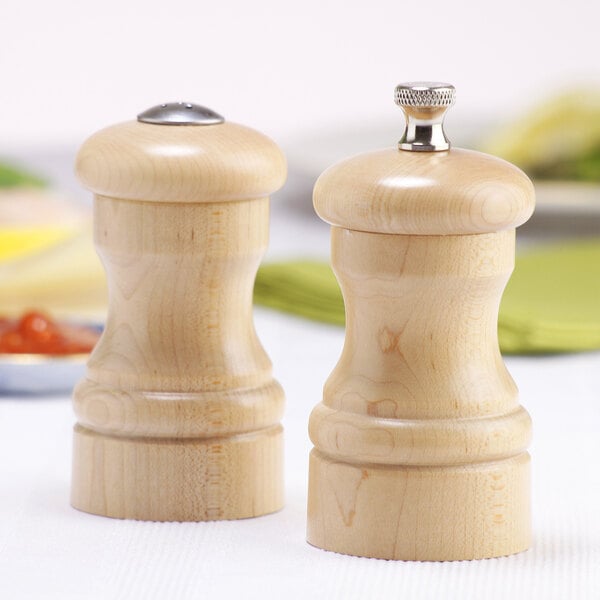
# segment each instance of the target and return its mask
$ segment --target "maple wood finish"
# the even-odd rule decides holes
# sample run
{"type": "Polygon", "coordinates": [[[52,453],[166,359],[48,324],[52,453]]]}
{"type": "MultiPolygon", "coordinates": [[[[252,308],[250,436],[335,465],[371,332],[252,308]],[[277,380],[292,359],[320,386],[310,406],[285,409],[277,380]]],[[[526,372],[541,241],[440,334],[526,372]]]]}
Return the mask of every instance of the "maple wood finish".
{"type": "Polygon", "coordinates": [[[322,400],[310,417],[310,437],[315,447],[310,458],[308,517],[308,541],[315,546],[342,553],[388,559],[421,560],[457,560],[501,556],[525,550],[530,544],[529,456],[530,422],[527,412],[519,406],[516,387],[502,361],[497,342],[497,317],[500,298],[514,265],[514,228],[528,219],[534,207],[533,186],[519,169],[501,160],[475,152],[456,149],[439,152],[413,152],[391,149],[351,158],[325,171],[314,188],[314,205],[320,217],[332,224],[332,263],[343,291],[346,307],[346,342],[339,362],[326,383],[322,400]]]}
{"type": "Polygon", "coordinates": [[[113,517],[166,521],[194,521],[251,517],[279,510],[283,503],[282,427],[283,392],[271,373],[271,364],[255,333],[252,318],[252,294],[255,275],[268,243],[269,195],[283,184],[286,171],[284,156],[270,139],[250,129],[232,123],[180,126],[129,122],[105,129],[86,140],[77,157],[77,172],[83,184],[94,192],[94,238],[109,282],[109,309],[105,332],[89,361],[86,378],[74,389],[74,407],[79,423],[75,426],[72,492],[72,506],[87,512],[113,517]]]}

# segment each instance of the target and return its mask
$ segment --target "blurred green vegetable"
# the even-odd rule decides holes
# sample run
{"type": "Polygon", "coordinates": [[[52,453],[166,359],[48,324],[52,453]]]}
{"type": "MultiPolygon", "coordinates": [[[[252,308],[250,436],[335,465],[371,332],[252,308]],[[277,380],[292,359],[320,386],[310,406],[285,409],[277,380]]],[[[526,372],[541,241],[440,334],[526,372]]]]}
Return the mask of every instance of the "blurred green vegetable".
{"type": "Polygon", "coordinates": [[[0,188],[8,188],[24,186],[45,187],[47,182],[38,176],[9,165],[0,163],[0,188]]]}
{"type": "Polygon", "coordinates": [[[504,127],[489,139],[482,149],[516,164],[531,176],[538,179],[571,180],[594,182],[600,181],[600,89],[579,89],[557,96],[540,105],[510,125],[504,127]]]}

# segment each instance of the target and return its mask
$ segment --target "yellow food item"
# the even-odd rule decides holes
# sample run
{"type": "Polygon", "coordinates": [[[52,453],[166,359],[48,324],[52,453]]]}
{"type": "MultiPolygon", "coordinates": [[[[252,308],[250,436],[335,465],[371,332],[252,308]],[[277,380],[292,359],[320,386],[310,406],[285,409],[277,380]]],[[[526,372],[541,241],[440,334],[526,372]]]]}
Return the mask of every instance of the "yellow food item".
{"type": "Polygon", "coordinates": [[[0,315],[16,316],[28,309],[36,309],[46,311],[59,318],[77,316],[101,317],[105,314],[107,294],[104,273],[93,246],[91,227],[91,216],[89,207],[72,201],[57,192],[27,188],[0,190],[0,315]]]}
{"type": "Polygon", "coordinates": [[[57,226],[12,226],[4,227],[0,226],[0,261],[4,261],[22,257],[42,251],[64,240],[73,235],[73,227],[57,226]]]}
{"type": "Polygon", "coordinates": [[[52,244],[31,252],[5,260],[0,261],[0,314],[16,315],[29,308],[36,308],[45,310],[56,316],[61,317],[75,314],[101,318],[106,309],[107,295],[104,272],[93,246],[90,224],[52,244]]]}

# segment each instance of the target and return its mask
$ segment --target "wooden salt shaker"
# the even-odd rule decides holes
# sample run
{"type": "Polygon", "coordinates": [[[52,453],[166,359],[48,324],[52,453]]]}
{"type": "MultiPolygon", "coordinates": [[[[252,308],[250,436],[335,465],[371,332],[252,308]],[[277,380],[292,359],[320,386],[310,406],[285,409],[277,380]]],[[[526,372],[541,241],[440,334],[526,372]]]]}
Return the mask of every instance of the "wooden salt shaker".
{"type": "Polygon", "coordinates": [[[283,501],[281,420],[284,398],[280,385],[272,378],[271,364],[255,333],[252,318],[252,294],[255,275],[268,243],[269,194],[282,187],[287,171],[283,154],[270,139],[251,129],[225,121],[220,115],[194,104],[163,104],[141,114],[136,121],[119,124],[96,133],[84,143],[77,157],[77,173],[83,185],[94,192],[94,238],[108,277],[109,305],[106,329],[88,364],[87,374],[74,391],[74,406],[78,421],[74,433],[72,505],[80,510],[110,517],[165,521],[196,521],[253,517],[281,509],[283,501]]]}
{"type": "Polygon", "coordinates": [[[360,155],[337,164],[321,175],[314,189],[314,203],[317,213],[332,226],[332,262],[344,295],[346,310],[346,342],[339,362],[325,385],[323,400],[312,412],[309,429],[315,449],[311,452],[308,509],[308,542],[318,547],[346,554],[389,559],[416,560],[456,560],[503,556],[527,549],[530,543],[529,414],[519,406],[516,387],[502,361],[497,341],[497,320],[500,298],[514,266],[514,228],[529,219],[535,205],[532,183],[518,168],[497,158],[468,150],[451,149],[441,126],[445,111],[454,103],[455,87],[446,84],[420,83],[398,85],[395,98],[407,117],[407,127],[398,148],[360,155]]]}

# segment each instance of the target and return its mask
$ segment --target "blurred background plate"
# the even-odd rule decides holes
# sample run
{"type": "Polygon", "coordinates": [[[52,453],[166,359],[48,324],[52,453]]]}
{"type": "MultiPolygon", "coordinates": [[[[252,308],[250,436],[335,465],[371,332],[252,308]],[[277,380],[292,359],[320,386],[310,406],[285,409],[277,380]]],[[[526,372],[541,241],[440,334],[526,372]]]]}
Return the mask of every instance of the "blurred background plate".
{"type": "Polygon", "coordinates": [[[597,239],[600,235],[600,185],[596,183],[552,181],[534,181],[536,193],[536,208],[533,217],[518,229],[517,236],[518,248],[522,249],[541,244],[548,244],[579,240],[597,239]]]}
{"type": "Polygon", "coordinates": [[[83,377],[85,370],[85,366],[89,353],[63,356],[50,356],[39,354],[0,354],[0,394],[49,394],[68,393],[79,379],[83,377]]]}
{"type": "MultiPolygon", "coordinates": [[[[584,183],[568,181],[535,182],[536,196],[536,212],[551,212],[565,214],[582,214],[600,216],[600,184],[594,183],[584,183]]],[[[596,233],[600,233],[597,228],[596,233]]]]}

